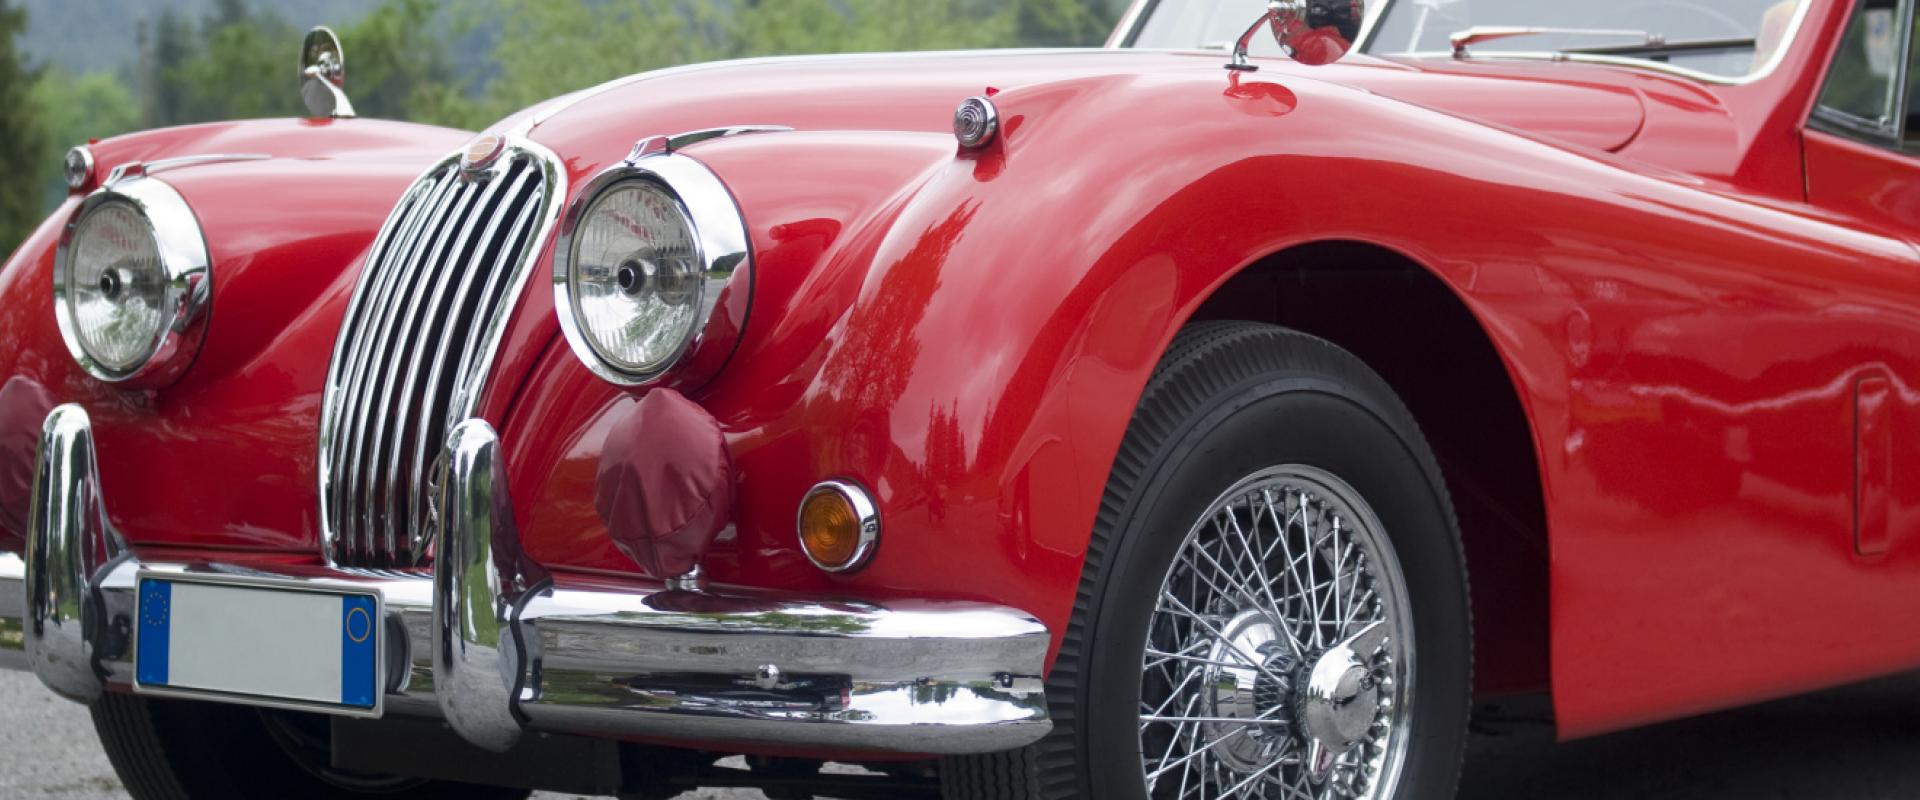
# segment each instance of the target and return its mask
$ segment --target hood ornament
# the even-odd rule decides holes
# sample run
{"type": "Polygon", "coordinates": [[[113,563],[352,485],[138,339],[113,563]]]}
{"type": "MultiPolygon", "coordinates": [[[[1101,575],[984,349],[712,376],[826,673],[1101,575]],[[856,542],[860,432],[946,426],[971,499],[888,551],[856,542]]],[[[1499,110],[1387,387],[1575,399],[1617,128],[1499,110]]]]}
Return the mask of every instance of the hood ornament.
{"type": "Polygon", "coordinates": [[[1253,39],[1263,26],[1269,27],[1278,42],[1296,62],[1312,66],[1320,66],[1336,61],[1352,49],[1366,16],[1364,0],[1270,0],[1266,12],[1249,27],[1237,41],[1226,69],[1242,72],[1258,71],[1259,67],[1251,63],[1248,56],[1253,39]]]}

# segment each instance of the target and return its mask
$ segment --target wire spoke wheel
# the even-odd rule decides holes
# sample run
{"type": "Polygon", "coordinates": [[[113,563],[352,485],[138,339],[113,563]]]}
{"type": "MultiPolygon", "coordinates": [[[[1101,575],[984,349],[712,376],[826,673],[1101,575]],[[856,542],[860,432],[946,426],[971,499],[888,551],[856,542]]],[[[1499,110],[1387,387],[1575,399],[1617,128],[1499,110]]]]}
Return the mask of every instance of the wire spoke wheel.
{"type": "Polygon", "coordinates": [[[1390,543],[1373,511],[1351,486],[1324,470],[1301,464],[1270,468],[1243,479],[1215,501],[1188,532],[1159,588],[1142,663],[1138,735],[1144,776],[1150,797],[1307,800],[1392,797],[1406,756],[1414,655],[1407,585],[1390,543]]]}

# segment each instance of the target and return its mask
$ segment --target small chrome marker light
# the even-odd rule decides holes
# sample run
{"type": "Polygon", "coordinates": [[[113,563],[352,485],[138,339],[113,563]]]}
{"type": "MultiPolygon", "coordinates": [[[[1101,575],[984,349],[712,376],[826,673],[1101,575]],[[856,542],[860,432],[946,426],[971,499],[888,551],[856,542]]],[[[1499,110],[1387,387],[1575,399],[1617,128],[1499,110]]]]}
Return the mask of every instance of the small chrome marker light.
{"type": "Polygon", "coordinates": [[[978,149],[986,146],[994,140],[999,130],[999,117],[995,104],[986,96],[974,96],[963,101],[956,111],[953,123],[954,133],[960,145],[968,149],[978,149]]]}
{"type": "Polygon", "coordinates": [[[160,388],[175,381],[193,361],[205,336],[212,292],[209,251],[197,220],[184,198],[164,181],[141,176],[116,179],[88,196],[65,229],[57,249],[53,280],[55,317],[64,342],[79,365],[96,379],[135,388],[160,388]]]}
{"type": "Polygon", "coordinates": [[[797,517],[798,534],[803,551],[818,568],[833,573],[853,572],[865,566],[877,548],[882,527],[877,507],[864,489],[848,481],[828,480],[813,487],[803,499],[797,517]]]}
{"type": "Polygon", "coordinates": [[[83,145],[72,148],[66,153],[64,163],[64,176],[66,184],[71,191],[78,191],[84,189],[92,179],[95,163],[91,150],[88,146],[83,145]]]}

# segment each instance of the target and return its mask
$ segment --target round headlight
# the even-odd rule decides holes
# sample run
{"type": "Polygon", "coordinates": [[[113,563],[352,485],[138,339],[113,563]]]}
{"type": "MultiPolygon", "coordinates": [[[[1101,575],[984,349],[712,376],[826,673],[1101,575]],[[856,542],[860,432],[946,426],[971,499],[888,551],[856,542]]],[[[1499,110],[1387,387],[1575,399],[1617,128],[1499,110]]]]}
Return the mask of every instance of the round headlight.
{"type": "Polygon", "coordinates": [[[730,194],[715,174],[698,162],[676,153],[662,152],[636,156],[602,173],[590,183],[562,221],[555,257],[556,306],[564,334],[580,359],[599,376],[622,385],[641,385],[662,375],[698,344],[728,279],[748,263],[745,223],[730,194]]]}
{"type": "Polygon", "coordinates": [[[675,360],[693,335],[695,323],[702,322],[702,299],[705,277],[700,249],[689,213],[677,199],[652,180],[636,179],[612,186],[591,203],[577,231],[570,283],[574,314],[595,354],[621,373],[641,375],[659,372],[675,360]]]}
{"type": "Polygon", "coordinates": [[[207,250],[201,232],[183,198],[165,184],[149,178],[133,178],[90,195],[62,237],[54,273],[55,310],[62,336],[76,361],[91,374],[104,381],[156,388],[177,378],[198,350],[209,295],[207,250]]]}
{"type": "Polygon", "coordinates": [[[82,350],[104,369],[115,374],[128,373],[140,366],[150,356],[165,328],[165,271],[154,234],[136,210],[124,201],[110,201],[82,218],[75,229],[70,289],[66,298],[82,350]]]}

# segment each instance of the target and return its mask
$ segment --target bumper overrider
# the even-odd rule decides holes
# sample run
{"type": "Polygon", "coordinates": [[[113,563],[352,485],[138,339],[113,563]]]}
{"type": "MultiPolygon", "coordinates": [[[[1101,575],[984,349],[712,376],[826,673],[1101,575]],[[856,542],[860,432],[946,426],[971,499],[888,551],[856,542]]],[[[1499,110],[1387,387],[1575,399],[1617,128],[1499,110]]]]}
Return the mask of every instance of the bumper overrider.
{"type": "Polygon", "coordinates": [[[1051,728],[1040,679],[1050,640],[1046,626],[1025,613],[999,606],[939,601],[877,603],[672,589],[656,582],[527,570],[515,528],[499,440],[485,421],[466,421],[450,434],[433,572],[377,571],[271,562],[144,559],[116,533],[105,515],[90,421],[84,409],[72,404],[54,409],[43,426],[25,558],[0,553],[0,666],[33,670],[54,692],[85,703],[108,691],[133,691],[132,638],[137,571],[240,576],[319,588],[378,589],[383,600],[388,641],[384,714],[442,719],[468,741],[489,750],[506,751],[527,731],[695,742],[730,742],[938,754],[997,751],[1032,743],[1051,728]]]}

